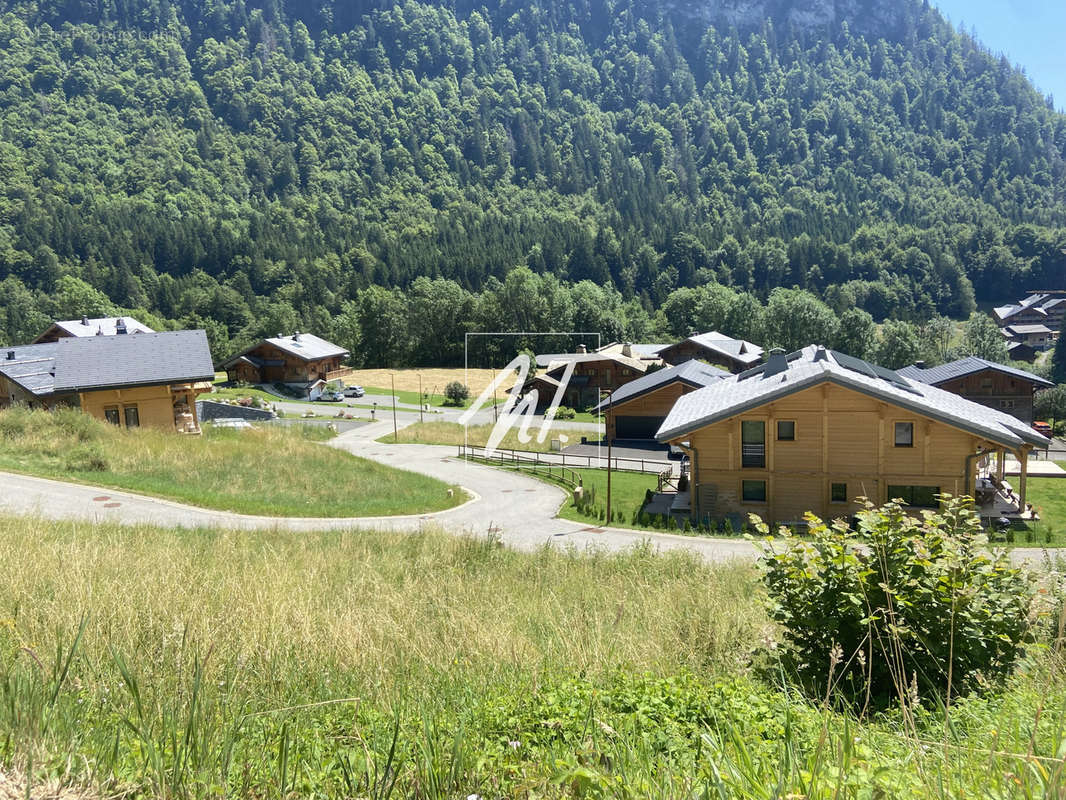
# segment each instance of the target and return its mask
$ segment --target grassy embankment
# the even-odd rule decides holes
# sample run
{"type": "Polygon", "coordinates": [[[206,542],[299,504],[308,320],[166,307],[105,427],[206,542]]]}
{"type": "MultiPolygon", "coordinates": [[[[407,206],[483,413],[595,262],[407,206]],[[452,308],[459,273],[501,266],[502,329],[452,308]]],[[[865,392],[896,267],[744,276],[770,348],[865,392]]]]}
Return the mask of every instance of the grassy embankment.
{"type": "Polygon", "coordinates": [[[266,427],[240,431],[208,428],[199,438],[149,429],[123,430],[72,410],[51,413],[14,408],[0,412],[0,469],[4,470],[128,490],[210,508],[249,514],[322,517],[377,516],[431,512],[451,507],[463,501],[461,490],[448,497],[449,486],[432,478],[378,464],[320,444],[332,434],[318,426],[266,427]]]}
{"type": "MultiPolygon", "coordinates": [[[[465,427],[459,423],[447,422],[428,422],[412,424],[400,430],[398,439],[391,433],[377,439],[381,443],[426,444],[456,446],[464,444],[481,447],[486,445],[494,427],[492,424],[465,427]]],[[[568,437],[568,443],[579,443],[582,435],[596,440],[601,435],[594,429],[581,430],[577,429],[552,431],[542,442],[538,442],[539,424],[529,428],[530,442],[521,442],[517,426],[511,429],[498,445],[499,449],[511,449],[542,453],[551,452],[551,440],[562,434],[568,437]]]]}
{"type": "Polygon", "coordinates": [[[759,584],[750,565],[709,566],[681,554],[655,555],[645,548],[621,555],[580,555],[547,549],[529,555],[504,549],[489,540],[457,539],[433,533],[383,537],[367,533],[285,535],[263,532],[190,532],[1,519],[0,550],[0,768],[97,788],[101,796],[201,797],[658,798],[1059,797],[1065,790],[1062,759],[1066,679],[1056,644],[1037,652],[1004,690],[952,701],[950,726],[936,707],[904,720],[897,712],[866,721],[803,699],[777,685],[772,628],[761,606],[759,584]]]}

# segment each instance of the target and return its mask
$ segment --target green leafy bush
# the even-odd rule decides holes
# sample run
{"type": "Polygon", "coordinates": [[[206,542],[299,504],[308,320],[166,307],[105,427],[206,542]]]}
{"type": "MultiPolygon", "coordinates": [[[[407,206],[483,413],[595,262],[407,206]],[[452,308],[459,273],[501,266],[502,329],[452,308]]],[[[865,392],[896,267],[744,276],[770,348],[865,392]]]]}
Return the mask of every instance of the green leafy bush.
{"type": "Polygon", "coordinates": [[[459,381],[451,381],[446,386],[444,392],[447,404],[460,406],[469,398],[470,394],[468,387],[459,381]]]}
{"type": "Polygon", "coordinates": [[[558,406],[553,418],[563,420],[574,419],[576,416],[576,412],[574,409],[564,406],[558,406]]]}
{"type": "MultiPolygon", "coordinates": [[[[974,690],[1009,675],[1030,633],[1029,617],[1034,591],[1032,576],[1012,567],[1004,551],[991,552],[969,500],[944,496],[942,511],[925,511],[919,519],[910,516],[895,502],[879,508],[867,503],[854,529],[841,520],[829,525],[809,514],[809,539],[797,540],[783,528],[784,547],[770,539],[760,545],[763,579],[768,592],[770,616],[781,626],[783,639],[781,656],[786,671],[812,696],[827,697],[832,693],[858,708],[883,708],[898,702],[947,697],[974,690]]],[[[755,517],[752,522],[761,533],[769,533],[766,525],[755,517]]]]}

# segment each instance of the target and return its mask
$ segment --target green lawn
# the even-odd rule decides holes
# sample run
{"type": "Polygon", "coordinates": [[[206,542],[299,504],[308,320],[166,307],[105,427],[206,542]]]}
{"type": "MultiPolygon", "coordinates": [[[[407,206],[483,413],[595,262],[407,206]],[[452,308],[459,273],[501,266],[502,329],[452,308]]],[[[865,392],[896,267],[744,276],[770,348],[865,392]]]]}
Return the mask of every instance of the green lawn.
{"type": "MultiPolygon", "coordinates": [[[[420,404],[419,392],[415,391],[392,390],[388,388],[363,386],[367,394],[382,394],[388,396],[394,396],[399,403],[416,406],[420,404]]],[[[468,408],[475,398],[471,397],[459,405],[447,403],[445,395],[439,393],[433,394],[426,392],[428,404],[433,407],[468,408]]],[[[506,395],[503,395],[501,399],[505,399],[506,395]]]]}
{"type": "Polygon", "coordinates": [[[51,413],[15,408],[0,412],[0,469],[133,491],[215,509],[261,515],[321,517],[354,517],[425,513],[450,508],[464,500],[461,490],[449,498],[447,485],[432,478],[378,464],[323,445],[322,440],[331,436],[322,426],[265,426],[248,430],[206,429],[201,437],[147,429],[128,431],[105,424],[72,409],[51,413]]]}
{"type": "Polygon", "coordinates": [[[236,387],[222,387],[216,385],[210,394],[201,395],[200,399],[210,400],[229,399],[257,398],[268,406],[281,402],[281,398],[257,388],[247,387],[242,388],[236,387]]]}
{"type": "Polygon", "coordinates": [[[1016,531],[1014,543],[1018,545],[1034,544],[1043,545],[1066,546],[1066,478],[1034,478],[1030,477],[1027,482],[1027,502],[1032,503],[1040,515],[1040,521],[1031,526],[1031,531],[1016,531]]]}
{"type": "MultiPolygon", "coordinates": [[[[410,425],[400,430],[398,440],[390,433],[378,439],[381,443],[424,444],[456,446],[466,443],[471,446],[481,447],[486,445],[494,425],[465,426],[452,422],[426,422],[410,425]]],[[[539,426],[531,426],[529,431],[530,442],[523,442],[519,439],[518,430],[512,428],[499,444],[499,449],[511,449],[532,452],[551,452],[551,440],[563,431],[551,432],[543,442],[538,442],[539,426]]],[[[565,430],[570,442],[579,441],[581,436],[598,437],[599,433],[593,429],[585,430],[565,430]]]]}

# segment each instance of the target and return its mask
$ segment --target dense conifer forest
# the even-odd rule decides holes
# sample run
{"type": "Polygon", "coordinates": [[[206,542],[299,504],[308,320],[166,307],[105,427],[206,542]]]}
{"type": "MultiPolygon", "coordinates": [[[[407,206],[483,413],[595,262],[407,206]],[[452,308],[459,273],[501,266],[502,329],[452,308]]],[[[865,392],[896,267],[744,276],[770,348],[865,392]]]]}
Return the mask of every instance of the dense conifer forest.
{"type": "Polygon", "coordinates": [[[0,341],[26,341],[50,318],[128,309],[153,325],[206,327],[217,355],[263,335],[300,329],[334,337],[368,365],[455,362],[466,330],[596,329],[610,339],[653,339],[710,327],[783,347],[806,335],[891,361],[944,348],[945,318],[967,319],[978,303],[1010,301],[1027,289],[1066,288],[1066,120],[1017,68],[952,27],[929,5],[908,0],[860,0],[853,15],[818,24],[798,20],[787,2],[765,2],[760,24],[735,26],[721,13],[726,4],[644,0],[388,2],[249,0],[0,0],[0,341]]]}

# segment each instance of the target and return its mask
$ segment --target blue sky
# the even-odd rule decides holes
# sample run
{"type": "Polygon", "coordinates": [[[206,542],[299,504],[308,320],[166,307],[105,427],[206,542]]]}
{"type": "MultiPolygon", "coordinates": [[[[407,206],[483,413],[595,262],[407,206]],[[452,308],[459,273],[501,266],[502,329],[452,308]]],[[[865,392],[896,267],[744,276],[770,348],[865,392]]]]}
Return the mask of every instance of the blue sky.
{"type": "Polygon", "coordinates": [[[1066,110],[1066,0],[931,0],[931,4],[937,7],[957,27],[961,24],[966,31],[974,31],[978,40],[995,53],[1004,53],[1013,62],[1023,67],[1031,80],[1043,94],[1053,93],[1056,108],[1066,110]]]}

